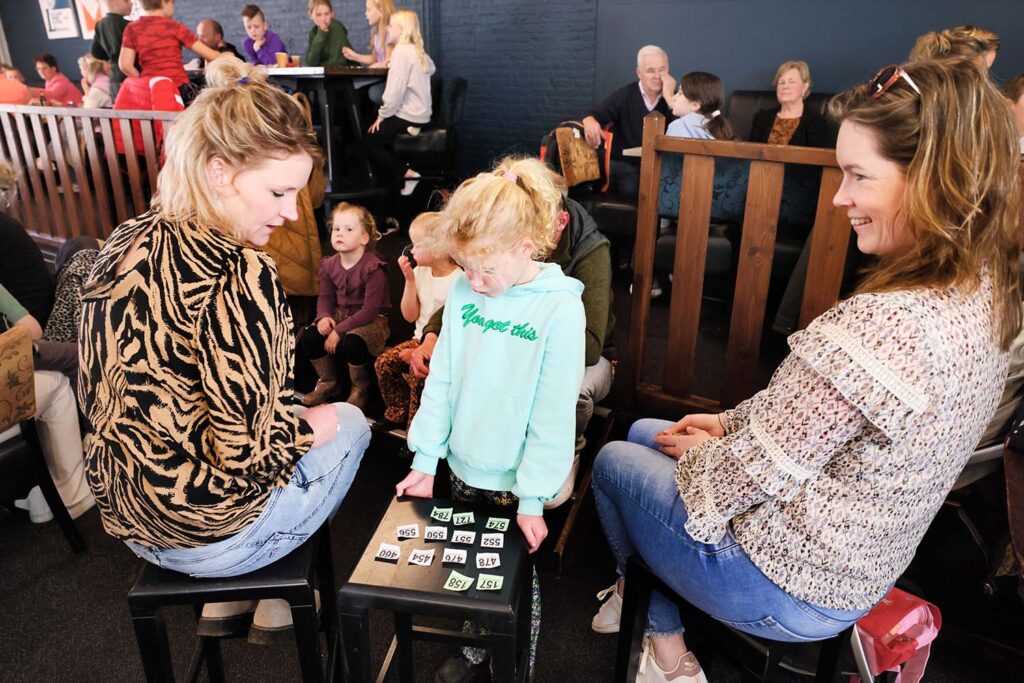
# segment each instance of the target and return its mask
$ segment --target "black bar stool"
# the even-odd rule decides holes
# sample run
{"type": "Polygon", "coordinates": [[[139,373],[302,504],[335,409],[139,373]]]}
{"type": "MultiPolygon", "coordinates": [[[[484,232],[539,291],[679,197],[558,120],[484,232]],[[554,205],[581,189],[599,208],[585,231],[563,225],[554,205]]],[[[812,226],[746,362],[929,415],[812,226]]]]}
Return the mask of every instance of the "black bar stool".
{"type": "Polygon", "coordinates": [[[675,602],[688,629],[701,636],[716,649],[724,651],[740,665],[743,683],[774,680],[783,668],[783,662],[814,660],[814,680],[818,683],[840,683],[843,679],[844,664],[853,662],[850,646],[854,625],[831,638],[820,641],[799,643],[775,641],[753,636],[731,628],[698,609],[673,592],[637,555],[628,559],[618,642],[614,680],[620,682],[635,681],[639,665],[651,591],[656,590],[675,602]]]}
{"type": "MultiPolygon", "coordinates": [[[[198,619],[203,603],[268,599],[284,599],[291,605],[295,637],[303,681],[310,683],[340,679],[338,656],[340,650],[338,616],[332,597],[335,593],[329,527],[326,521],[312,538],[289,554],[269,565],[253,572],[235,577],[208,579],[198,579],[146,563],[127,597],[146,678],[150,682],[171,683],[175,680],[163,618],[159,610],[165,606],[189,604],[194,606],[198,619]],[[326,673],[323,668],[319,630],[325,630],[328,652],[326,673]],[[317,587],[321,595],[323,615],[318,618],[315,594],[317,587]]],[[[195,682],[204,663],[210,683],[225,681],[219,638],[200,637],[190,664],[187,680],[195,682]]]]}

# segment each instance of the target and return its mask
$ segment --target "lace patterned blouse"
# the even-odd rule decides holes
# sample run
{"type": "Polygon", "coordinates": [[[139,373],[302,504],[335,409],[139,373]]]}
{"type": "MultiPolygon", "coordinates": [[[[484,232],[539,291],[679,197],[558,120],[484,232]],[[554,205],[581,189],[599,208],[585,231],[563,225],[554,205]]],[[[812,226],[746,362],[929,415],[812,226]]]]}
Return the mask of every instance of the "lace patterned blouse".
{"type": "Polygon", "coordinates": [[[726,435],[688,450],[677,464],[676,483],[689,515],[686,529],[694,539],[713,544],[731,531],[756,566],[771,580],[796,598],[833,609],[867,609],[877,602],[908,565],[922,537],[975,446],[997,404],[1007,372],[1008,358],[993,335],[992,285],[987,278],[971,293],[950,288],[855,295],[833,307],[788,340],[792,351],[764,389],[725,414],[726,435]]]}

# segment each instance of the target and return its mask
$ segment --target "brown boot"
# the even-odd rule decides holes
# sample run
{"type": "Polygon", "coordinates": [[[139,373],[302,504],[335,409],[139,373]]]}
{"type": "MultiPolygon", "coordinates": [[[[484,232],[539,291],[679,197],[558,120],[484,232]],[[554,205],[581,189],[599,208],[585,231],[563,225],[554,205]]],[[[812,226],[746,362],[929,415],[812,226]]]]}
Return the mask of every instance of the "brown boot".
{"type": "Polygon", "coordinates": [[[337,378],[334,357],[329,355],[310,361],[319,378],[313,390],[305,395],[301,401],[303,405],[310,407],[320,404],[335,394],[337,390],[337,378]]]}
{"type": "Polygon", "coordinates": [[[369,400],[370,390],[370,366],[368,362],[360,365],[348,364],[351,382],[351,391],[349,396],[346,400],[347,403],[351,404],[364,411],[369,400]]]}

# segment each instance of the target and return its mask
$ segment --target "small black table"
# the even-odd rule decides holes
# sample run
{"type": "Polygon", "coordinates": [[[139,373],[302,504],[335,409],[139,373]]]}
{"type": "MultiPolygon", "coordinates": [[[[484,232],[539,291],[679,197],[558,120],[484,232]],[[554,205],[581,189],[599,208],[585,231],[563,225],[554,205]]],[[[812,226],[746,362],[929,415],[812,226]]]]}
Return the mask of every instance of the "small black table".
{"type": "MultiPolygon", "coordinates": [[[[339,102],[342,108],[336,113],[342,117],[340,132],[349,126],[349,134],[354,142],[361,140],[370,122],[364,121],[360,111],[355,81],[359,79],[386,78],[389,69],[362,67],[270,67],[266,70],[271,81],[296,91],[312,96],[318,109],[322,136],[320,142],[325,151],[326,163],[327,197],[340,200],[358,198],[376,193],[365,188],[348,192],[343,191],[340,185],[340,178],[344,175],[342,165],[343,139],[336,139],[332,117],[332,107],[339,102]]],[[[364,163],[368,180],[372,180],[372,171],[366,159],[360,156],[364,163]]]]}
{"type": "Polygon", "coordinates": [[[516,523],[516,509],[463,504],[441,499],[395,499],[388,508],[350,578],[339,590],[338,600],[350,682],[372,681],[369,640],[369,609],[379,609],[394,612],[395,634],[377,680],[383,680],[397,652],[400,681],[414,681],[413,639],[489,648],[493,659],[494,681],[509,682],[526,679],[531,609],[532,564],[525,541],[516,523]],[[453,570],[476,580],[479,574],[501,574],[505,578],[501,591],[478,591],[475,585],[462,593],[445,590],[442,586],[453,570]],[[489,635],[472,635],[457,631],[412,625],[412,617],[417,615],[471,620],[488,627],[489,635]],[[509,519],[509,526],[504,535],[504,548],[481,548],[482,533],[494,533],[484,527],[491,516],[509,519]],[[434,507],[453,508],[455,513],[472,511],[476,521],[471,525],[459,526],[430,519],[434,507]],[[381,543],[398,545],[402,552],[398,563],[376,560],[375,556],[381,543]],[[461,566],[441,563],[444,548],[467,549],[467,563],[461,566]],[[501,563],[498,569],[476,569],[476,554],[480,552],[498,553],[501,563]],[[436,549],[431,566],[408,564],[413,549],[436,549]],[[427,542],[423,539],[425,526],[444,526],[448,528],[448,541],[427,542]],[[419,539],[396,540],[397,526],[419,524],[419,539]],[[476,531],[476,540],[471,546],[451,543],[452,531],[476,531]]]}

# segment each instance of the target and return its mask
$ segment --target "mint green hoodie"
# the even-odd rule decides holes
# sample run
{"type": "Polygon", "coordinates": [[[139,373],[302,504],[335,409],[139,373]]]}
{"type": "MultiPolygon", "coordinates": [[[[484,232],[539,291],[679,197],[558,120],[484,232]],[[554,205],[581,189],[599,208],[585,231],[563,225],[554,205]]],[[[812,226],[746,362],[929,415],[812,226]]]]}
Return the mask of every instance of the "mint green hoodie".
{"type": "Polygon", "coordinates": [[[510,491],[520,498],[518,513],[542,516],[544,502],[554,497],[570,472],[575,443],[576,403],[584,370],[585,315],[581,299],[583,284],[564,275],[558,264],[537,264],[541,271],[529,282],[515,286],[494,299],[475,293],[463,274],[453,283],[445,305],[442,330],[430,362],[430,370],[419,407],[408,434],[409,448],[415,452],[412,468],[433,476],[439,460],[448,457],[451,472],[471,486],[485,490],[510,491]]]}

